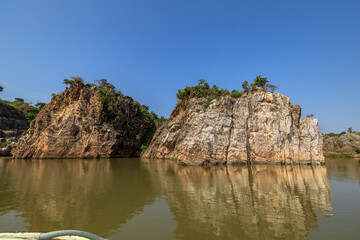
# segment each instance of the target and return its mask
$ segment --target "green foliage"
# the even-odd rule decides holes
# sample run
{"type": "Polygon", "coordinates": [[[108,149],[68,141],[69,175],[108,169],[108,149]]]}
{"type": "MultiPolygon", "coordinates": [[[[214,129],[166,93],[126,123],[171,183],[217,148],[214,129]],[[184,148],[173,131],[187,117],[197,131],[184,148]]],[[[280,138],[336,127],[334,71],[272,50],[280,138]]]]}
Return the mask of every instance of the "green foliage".
{"type": "Polygon", "coordinates": [[[35,108],[36,107],[40,110],[47,104],[42,102],[38,102],[35,104],[35,108]]]}
{"type": "Polygon", "coordinates": [[[97,100],[104,103],[107,102],[111,102],[115,101],[116,98],[114,92],[110,90],[100,88],[97,92],[98,98],[97,100]]]}
{"type": "Polygon", "coordinates": [[[181,90],[179,89],[177,94],[176,95],[179,100],[184,100],[189,98],[191,94],[191,87],[186,87],[185,89],[181,90]]]}
{"type": "Polygon", "coordinates": [[[353,128],[351,127],[348,128],[348,133],[352,133],[353,132],[353,128]]]}
{"type": "Polygon", "coordinates": [[[110,89],[114,90],[115,88],[115,86],[107,82],[107,79],[98,79],[100,80],[96,80],[93,82],[97,83],[98,87],[105,89],[110,89]]]}
{"type": "Polygon", "coordinates": [[[165,119],[162,115],[161,117],[156,120],[156,121],[161,123],[162,122],[166,121],[166,117],[165,119]]]}
{"type": "Polygon", "coordinates": [[[267,78],[262,78],[260,74],[259,76],[255,76],[257,77],[255,78],[253,84],[256,86],[261,87],[265,87],[265,86],[268,82],[267,78]]]}
{"type": "Polygon", "coordinates": [[[267,83],[265,86],[267,90],[271,92],[272,93],[273,93],[279,88],[277,86],[267,83]]]}
{"type": "MultiPolygon", "coordinates": [[[[347,132],[343,131],[340,133],[330,133],[323,135],[326,137],[335,137],[345,135],[346,133],[347,132]]],[[[357,132],[353,131],[351,132],[355,133],[357,132]]]]}
{"type": "Polygon", "coordinates": [[[51,94],[52,98],[53,97],[57,95],[54,93],[51,94]]]}
{"type": "Polygon", "coordinates": [[[20,103],[24,103],[24,99],[20,98],[15,98],[15,102],[20,103]]]}
{"type": "Polygon", "coordinates": [[[210,104],[211,101],[215,99],[218,99],[220,96],[218,94],[212,93],[214,94],[210,94],[207,98],[207,102],[205,106],[207,108],[210,104]]]}
{"type": "Polygon", "coordinates": [[[159,118],[153,111],[149,112],[149,107],[145,105],[141,105],[139,102],[135,101],[138,105],[139,106],[137,114],[140,118],[146,122],[150,123],[153,122],[162,122],[166,120],[164,117],[159,118]]]}
{"type": "Polygon", "coordinates": [[[78,77],[71,77],[71,79],[65,79],[63,80],[63,84],[68,85],[70,85],[70,87],[77,85],[83,84],[84,82],[84,81],[81,77],[77,76],[78,77]]]}
{"type": "Polygon", "coordinates": [[[100,80],[95,80],[95,84],[96,82],[98,87],[99,88],[97,92],[98,96],[98,101],[105,103],[106,102],[111,103],[109,102],[113,102],[117,99],[116,98],[115,86],[109,83],[108,83],[106,79],[98,79],[100,80]]]}
{"type": "MultiPolygon", "coordinates": [[[[179,89],[176,95],[179,101],[194,98],[199,98],[206,97],[207,99],[206,108],[210,103],[211,101],[218,98],[222,96],[229,96],[233,98],[240,98],[243,93],[237,90],[233,90],[230,95],[230,92],[226,89],[221,89],[216,85],[211,86],[203,79],[198,80],[198,85],[192,87],[188,87],[188,86],[183,89],[179,89]]],[[[277,86],[270,84],[266,77],[262,77],[260,75],[255,78],[253,84],[252,82],[251,86],[263,87],[263,91],[269,91],[273,93],[277,90],[277,86]]],[[[242,84],[242,88],[246,91],[250,88],[248,81],[244,81],[242,84]]]]}
{"type": "Polygon", "coordinates": [[[33,120],[36,116],[40,110],[39,108],[31,105],[31,103],[23,101],[25,100],[21,98],[15,98],[15,101],[0,100],[0,102],[11,106],[14,107],[23,112],[29,122],[33,120]]]}
{"type": "MultiPolygon", "coordinates": [[[[222,96],[229,96],[230,92],[226,89],[219,89],[218,85],[213,85],[210,89],[210,85],[203,79],[199,79],[201,80],[198,80],[198,85],[191,87],[187,87],[181,90],[179,89],[177,94],[176,95],[178,99],[179,100],[183,100],[193,98],[199,98],[206,97],[207,99],[206,107],[209,106],[209,105],[212,100],[220,98],[222,96]]],[[[182,107],[185,108],[187,107],[182,107]]]]}
{"type": "Polygon", "coordinates": [[[307,114],[306,117],[310,118],[314,117],[314,114],[307,114]]]}
{"type": "Polygon", "coordinates": [[[2,142],[0,147],[3,148],[7,147],[10,143],[11,145],[11,142],[9,141],[4,141],[6,142],[2,142]]]}
{"type": "Polygon", "coordinates": [[[354,148],[354,151],[358,154],[360,154],[360,148],[354,148]]]}
{"type": "Polygon", "coordinates": [[[143,151],[146,151],[148,147],[149,146],[143,145],[139,148],[143,151]]]}
{"type": "Polygon", "coordinates": [[[242,94],[243,93],[236,90],[233,90],[230,95],[232,98],[237,98],[241,97],[242,94]]]}
{"type": "Polygon", "coordinates": [[[90,83],[85,84],[90,87],[98,86],[96,84],[90,83]]]}
{"type": "Polygon", "coordinates": [[[345,146],[344,143],[339,140],[336,140],[336,144],[334,144],[340,148],[343,148],[345,146]]]}
{"type": "Polygon", "coordinates": [[[242,87],[245,91],[248,90],[249,86],[248,80],[247,82],[246,80],[242,83],[242,87]]]}

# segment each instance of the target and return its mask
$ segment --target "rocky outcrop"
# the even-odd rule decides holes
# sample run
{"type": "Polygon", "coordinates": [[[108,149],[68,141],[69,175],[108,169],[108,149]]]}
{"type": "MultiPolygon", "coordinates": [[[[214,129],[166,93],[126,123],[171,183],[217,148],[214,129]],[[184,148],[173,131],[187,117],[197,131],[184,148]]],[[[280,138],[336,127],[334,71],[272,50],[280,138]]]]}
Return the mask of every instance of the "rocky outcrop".
{"type": "Polygon", "coordinates": [[[81,83],[68,88],[60,94],[53,97],[50,103],[43,107],[41,111],[31,123],[29,129],[19,140],[12,152],[14,158],[100,158],[117,157],[138,156],[140,153],[140,147],[146,140],[154,127],[153,123],[142,120],[139,110],[139,104],[131,98],[114,91],[114,89],[101,89],[104,98],[99,102],[99,94],[100,87],[91,85],[85,85],[81,83]]]}
{"type": "Polygon", "coordinates": [[[360,153],[356,153],[360,151],[360,133],[358,132],[353,132],[355,133],[341,134],[334,134],[334,136],[329,136],[331,135],[324,136],[324,145],[323,149],[325,153],[325,154],[336,153],[346,153],[352,156],[356,157],[360,157],[360,153]]]}
{"type": "Polygon", "coordinates": [[[192,98],[185,103],[180,100],[170,117],[156,132],[150,145],[142,155],[143,158],[163,158],[174,159],[183,164],[192,165],[242,163],[323,163],[324,159],[322,151],[322,136],[317,127],[318,123],[317,119],[307,118],[301,119],[301,108],[297,105],[292,105],[288,97],[278,93],[271,93],[259,89],[254,91],[250,91],[236,99],[226,96],[212,100],[208,106],[206,98],[192,98]]]}

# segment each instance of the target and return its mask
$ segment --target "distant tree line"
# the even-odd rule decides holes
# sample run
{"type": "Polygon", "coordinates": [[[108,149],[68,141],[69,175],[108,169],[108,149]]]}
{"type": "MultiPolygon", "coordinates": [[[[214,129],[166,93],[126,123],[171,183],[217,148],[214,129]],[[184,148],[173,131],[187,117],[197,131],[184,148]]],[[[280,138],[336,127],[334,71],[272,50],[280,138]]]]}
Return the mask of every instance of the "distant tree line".
{"type": "Polygon", "coordinates": [[[324,136],[333,137],[340,136],[344,135],[348,133],[353,133],[360,134],[360,132],[353,131],[353,128],[351,127],[349,127],[346,133],[346,131],[343,131],[339,133],[330,133],[324,134],[324,136]]]}

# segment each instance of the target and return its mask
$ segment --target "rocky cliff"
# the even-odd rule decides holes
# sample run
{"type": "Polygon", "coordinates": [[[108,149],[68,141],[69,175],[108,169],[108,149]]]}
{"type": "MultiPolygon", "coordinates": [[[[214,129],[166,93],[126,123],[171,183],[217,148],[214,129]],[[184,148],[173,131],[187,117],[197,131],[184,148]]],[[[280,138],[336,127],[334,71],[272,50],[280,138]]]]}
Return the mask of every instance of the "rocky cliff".
{"type": "Polygon", "coordinates": [[[317,127],[318,123],[317,119],[307,118],[301,119],[301,108],[297,105],[292,105],[289,97],[276,93],[271,93],[261,89],[254,89],[244,93],[238,98],[232,98],[228,96],[223,96],[208,103],[206,98],[193,98],[179,101],[169,119],[158,128],[149,147],[142,155],[143,158],[163,158],[174,159],[183,164],[192,165],[242,163],[242,162],[255,163],[324,163],[322,148],[322,136],[317,127]]]}
{"type": "Polygon", "coordinates": [[[335,154],[330,154],[333,153],[343,153],[348,154],[344,156],[347,156],[360,157],[360,133],[358,132],[352,132],[354,133],[342,134],[334,134],[334,136],[328,135],[324,136],[324,145],[323,149],[326,154],[334,156],[338,156],[335,154]]]}
{"type": "Polygon", "coordinates": [[[154,128],[154,123],[143,120],[141,116],[140,105],[131,98],[123,95],[112,88],[107,89],[91,84],[78,83],[62,92],[61,94],[54,96],[50,103],[45,106],[31,123],[29,129],[19,140],[12,152],[14,158],[100,158],[134,156],[140,155],[140,147],[150,136],[149,135],[154,128]]]}

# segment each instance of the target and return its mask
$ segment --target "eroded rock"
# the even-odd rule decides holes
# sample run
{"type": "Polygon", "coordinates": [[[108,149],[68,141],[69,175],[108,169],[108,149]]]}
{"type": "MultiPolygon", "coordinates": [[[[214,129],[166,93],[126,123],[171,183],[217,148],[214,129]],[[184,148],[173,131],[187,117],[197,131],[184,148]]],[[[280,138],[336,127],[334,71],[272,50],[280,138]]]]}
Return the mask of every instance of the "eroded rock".
{"type": "Polygon", "coordinates": [[[139,105],[131,98],[111,90],[115,97],[107,102],[100,102],[98,99],[98,87],[89,85],[79,84],[69,88],[53,98],[50,103],[45,106],[31,123],[29,129],[19,140],[12,152],[14,158],[99,158],[118,157],[139,156],[140,152],[140,147],[146,140],[154,127],[154,123],[146,122],[139,117],[139,105]]]}
{"type": "Polygon", "coordinates": [[[318,123],[317,119],[307,118],[301,119],[301,106],[293,105],[288,97],[279,93],[271,93],[264,91],[250,91],[236,99],[226,96],[211,101],[207,108],[205,98],[194,99],[179,102],[168,120],[157,130],[150,145],[142,155],[143,158],[163,158],[174,159],[183,164],[192,165],[241,163],[323,163],[324,159],[322,151],[322,136],[317,127],[318,123]],[[182,107],[186,103],[186,111],[182,107]]]}

